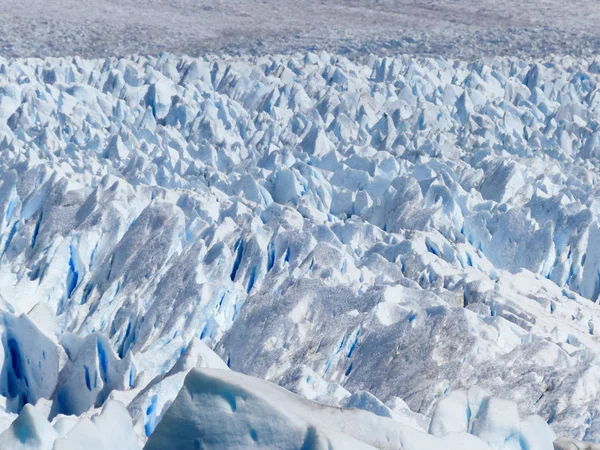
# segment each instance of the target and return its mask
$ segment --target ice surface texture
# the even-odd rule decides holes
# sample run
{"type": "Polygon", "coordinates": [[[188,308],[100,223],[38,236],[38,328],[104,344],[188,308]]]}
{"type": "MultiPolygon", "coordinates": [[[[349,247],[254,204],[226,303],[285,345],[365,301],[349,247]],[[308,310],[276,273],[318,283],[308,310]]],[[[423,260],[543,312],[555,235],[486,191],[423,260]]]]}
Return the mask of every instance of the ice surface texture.
{"type": "MultiPolygon", "coordinates": [[[[600,440],[598,334],[600,279],[598,168],[600,133],[599,61],[558,57],[545,61],[500,58],[470,63],[444,59],[374,58],[360,64],[332,54],[310,54],[254,58],[174,58],[0,60],[0,307],[2,311],[0,393],[6,399],[1,423],[7,427],[24,405],[37,402],[44,418],[55,421],[72,414],[86,417],[111,399],[126,405],[140,445],[153,433],[193,367],[225,368],[263,378],[320,403],[358,408],[434,434],[459,425],[462,432],[486,435],[492,448],[501,448],[499,430],[515,430],[516,416],[541,427],[546,420],[558,435],[589,441],[600,440]],[[475,412],[462,408],[460,423],[447,424],[433,413],[441,399],[476,386],[517,404],[502,421],[472,422],[475,412]]],[[[537,438],[508,433],[508,443],[524,450],[537,438]]],[[[496,400],[480,403],[481,414],[498,407],[496,400]]],[[[460,394],[452,404],[469,404],[469,394],[460,394]]]]}
{"type": "MultiPolygon", "coordinates": [[[[159,450],[169,448],[184,450],[205,449],[250,449],[254,448],[359,450],[374,449],[433,450],[441,448],[456,450],[524,449],[531,450],[552,449],[553,434],[546,423],[536,415],[521,421],[516,404],[493,397],[478,396],[470,407],[466,404],[444,411],[450,415],[438,414],[438,423],[452,421],[452,415],[464,413],[472,407],[479,409],[473,415],[473,434],[467,433],[467,427],[452,430],[437,437],[396,422],[392,419],[356,409],[342,409],[315,404],[270,383],[231,371],[215,370],[193,370],[187,375],[183,388],[147,443],[144,450],[159,450]],[[540,422],[532,424],[532,418],[540,422]]],[[[456,391],[467,399],[467,392],[456,391]]]]}
{"type": "Polygon", "coordinates": [[[0,56],[72,56],[101,57],[132,54],[156,54],[162,51],[198,56],[209,51],[260,54],[301,50],[326,50],[361,56],[367,52],[421,54],[478,57],[485,55],[540,56],[552,53],[576,55],[597,53],[600,46],[600,33],[597,26],[600,16],[600,7],[595,0],[506,0],[501,2],[489,0],[248,0],[3,0],[0,15],[0,56]]]}

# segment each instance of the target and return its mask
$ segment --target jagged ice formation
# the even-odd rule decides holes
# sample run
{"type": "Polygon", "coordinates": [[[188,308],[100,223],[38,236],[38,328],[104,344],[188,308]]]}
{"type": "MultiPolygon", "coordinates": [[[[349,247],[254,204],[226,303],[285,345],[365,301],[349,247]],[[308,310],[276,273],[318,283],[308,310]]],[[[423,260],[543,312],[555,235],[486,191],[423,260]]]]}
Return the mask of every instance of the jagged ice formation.
{"type": "MultiPolygon", "coordinates": [[[[70,436],[101,433],[110,413],[119,418],[125,404],[132,421],[122,436],[138,435],[129,448],[141,446],[159,425],[192,368],[226,368],[263,378],[319,403],[361,409],[439,437],[452,430],[476,435],[478,444],[495,448],[546,449],[551,441],[531,444],[518,417],[530,417],[548,435],[547,422],[558,435],[589,441],[600,440],[600,418],[598,414],[600,257],[597,189],[600,142],[600,61],[564,57],[541,61],[502,58],[471,62],[404,57],[351,61],[333,54],[308,54],[252,58],[178,58],[171,56],[94,60],[76,58],[0,60],[0,273],[1,349],[2,440],[15,435],[14,426],[35,428],[35,441],[57,450],[70,436]],[[515,404],[513,417],[481,431],[466,393],[475,386],[515,404]],[[453,425],[443,404],[469,416],[453,425]],[[101,416],[87,418],[101,407],[101,416]]],[[[302,421],[298,437],[313,426],[302,421]]],[[[335,438],[319,431],[314,440],[335,438]]],[[[227,387],[237,384],[224,375],[227,387]]]]}

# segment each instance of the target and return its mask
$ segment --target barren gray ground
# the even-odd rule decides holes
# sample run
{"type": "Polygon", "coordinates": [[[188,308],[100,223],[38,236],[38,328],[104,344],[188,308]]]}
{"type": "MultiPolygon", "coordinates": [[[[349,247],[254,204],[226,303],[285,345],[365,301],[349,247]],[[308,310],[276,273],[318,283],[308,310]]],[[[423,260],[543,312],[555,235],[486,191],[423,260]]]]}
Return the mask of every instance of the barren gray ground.
{"type": "Polygon", "coordinates": [[[163,51],[194,55],[213,51],[239,53],[289,52],[300,49],[326,49],[346,53],[374,52],[436,54],[467,57],[491,55],[524,55],[541,56],[551,53],[578,55],[596,52],[600,46],[600,31],[597,26],[600,16],[600,3],[593,0],[509,0],[505,1],[477,0],[257,0],[2,0],[0,16],[0,56],[55,56],[62,55],[99,56],[132,54],[155,54],[163,51]]]}

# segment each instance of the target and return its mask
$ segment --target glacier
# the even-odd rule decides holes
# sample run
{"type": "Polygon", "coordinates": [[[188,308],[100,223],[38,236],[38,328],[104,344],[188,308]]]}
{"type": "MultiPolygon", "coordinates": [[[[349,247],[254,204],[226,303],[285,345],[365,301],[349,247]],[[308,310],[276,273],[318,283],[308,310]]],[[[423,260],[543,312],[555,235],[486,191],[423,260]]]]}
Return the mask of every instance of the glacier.
{"type": "Polygon", "coordinates": [[[164,51],[194,56],[210,53],[251,54],[268,54],[326,50],[341,54],[358,56],[373,52],[381,55],[402,53],[470,58],[493,55],[525,56],[570,55],[595,55],[600,47],[600,34],[597,27],[600,11],[595,0],[572,0],[568,5],[560,0],[507,0],[501,3],[491,0],[466,1],[456,0],[280,0],[276,2],[245,0],[152,0],[96,0],[89,2],[68,0],[3,0],[4,7],[0,13],[0,50],[5,57],[37,57],[77,55],[88,58],[136,54],[153,55],[164,51]]]}
{"type": "Polygon", "coordinates": [[[600,59],[557,56],[544,59],[490,58],[475,61],[407,56],[348,58],[336,54],[308,52],[288,55],[180,57],[169,55],[98,59],[64,58],[0,59],[0,444],[8,448],[164,448],[172,429],[188,430],[187,444],[219,449],[211,422],[232,421],[231,434],[219,433],[231,448],[270,448],[278,440],[291,448],[387,448],[553,449],[585,448],[600,440],[599,402],[600,258],[597,188],[600,148],[600,59]],[[232,395],[245,400],[239,415],[225,408],[232,395]],[[268,427],[268,420],[278,421],[290,434],[268,427]]]}

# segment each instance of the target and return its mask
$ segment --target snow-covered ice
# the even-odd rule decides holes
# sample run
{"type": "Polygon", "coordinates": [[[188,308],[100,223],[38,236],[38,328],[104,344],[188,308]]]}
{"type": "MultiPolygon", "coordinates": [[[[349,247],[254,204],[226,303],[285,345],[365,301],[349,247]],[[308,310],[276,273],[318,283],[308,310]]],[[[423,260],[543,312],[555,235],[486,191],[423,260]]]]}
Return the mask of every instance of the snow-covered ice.
{"type": "Polygon", "coordinates": [[[284,439],[281,428],[266,430],[264,420],[278,420],[288,430],[291,449],[308,439],[316,445],[397,446],[551,450],[555,435],[562,449],[600,440],[599,390],[600,234],[598,192],[600,125],[600,60],[557,56],[543,60],[496,58],[474,61],[412,57],[348,59],[333,53],[307,53],[283,56],[243,57],[172,57],[0,59],[0,443],[23,439],[24,448],[79,448],[87,438],[108,449],[115,438],[126,448],[163,445],[169,424],[188,429],[189,446],[201,435],[214,445],[195,411],[245,434],[220,435],[235,445],[270,445],[261,439],[284,439]],[[224,408],[231,393],[252,399],[236,415],[224,408]],[[203,406],[189,398],[191,392],[203,393],[203,406]]]}
{"type": "Polygon", "coordinates": [[[172,53],[201,56],[207,52],[243,54],[263,54],[311,50],[324,50],[359,56],[371,51],[380,55],[401,53],[472,57],[496,55],[525,56],[596,54],[600,46],[600,36],[597,25],[600,15],[600,7],[595,0],[505,0],[501,2],[490,0],[282,0],[275,1],[236,0],[3,0],[0,12],[0,55],[21,57],[64,56],[106,57],[115,55],[172,53]]]}

